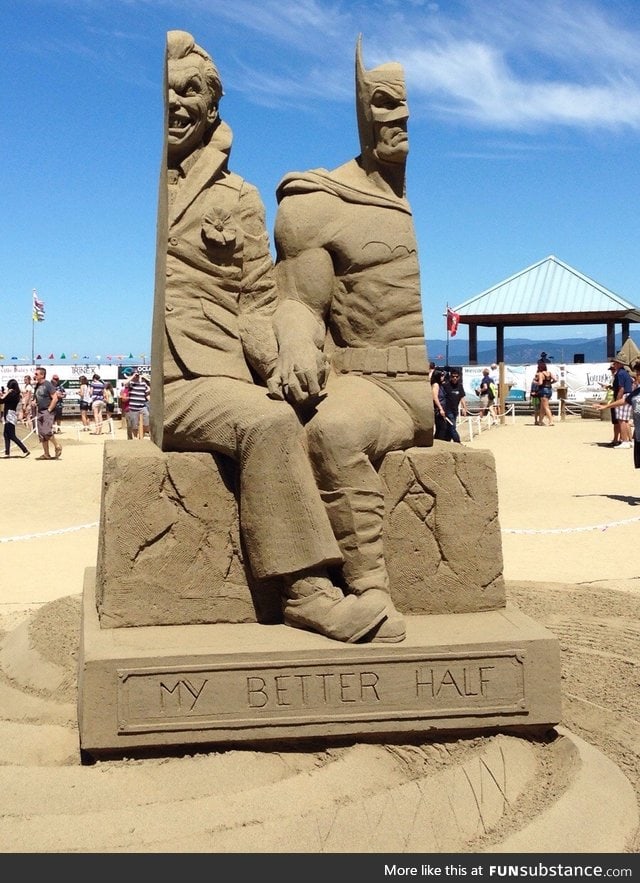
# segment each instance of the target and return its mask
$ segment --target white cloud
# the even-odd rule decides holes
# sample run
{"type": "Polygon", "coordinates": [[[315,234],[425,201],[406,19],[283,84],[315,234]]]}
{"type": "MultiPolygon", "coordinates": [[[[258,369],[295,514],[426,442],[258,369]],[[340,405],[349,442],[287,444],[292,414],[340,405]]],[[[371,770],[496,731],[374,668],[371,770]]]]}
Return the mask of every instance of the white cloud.
{"type": "Polygon", "coordinates": [[[586,128],[612,128],[624,126],[640,130],[640,32],[637,21],[624,23],[613,16],[614,4],[513,0],[489,4],[468,2],[466,16],[456,19],[439,16],[436,23],[428,22],[413,42],[405,42],[403,62],[407,71],[414,109],[417,101],[423,111],[478,124],[513,129],[530,129],[544,124],[586,128]]]}
{"type": "Polygon", "coordinates": [[[392,59],[403,62],[407,75],[412,114],[476,126],[527,132],[547,127],[602,130],[625,128],[640,131],[640,20],[634,4],[618,0],[464,0],[439,4],[424,0],[232,0],[164,0],[165,7],[173,5],[203,20],[202,44],[211,45],[206,32],[234,46],[234,87],[252,95],[255,102],[274,106],[353,101],[353,57],[356,35],[362,31],[365,65],[370,66],[392,59]]]}

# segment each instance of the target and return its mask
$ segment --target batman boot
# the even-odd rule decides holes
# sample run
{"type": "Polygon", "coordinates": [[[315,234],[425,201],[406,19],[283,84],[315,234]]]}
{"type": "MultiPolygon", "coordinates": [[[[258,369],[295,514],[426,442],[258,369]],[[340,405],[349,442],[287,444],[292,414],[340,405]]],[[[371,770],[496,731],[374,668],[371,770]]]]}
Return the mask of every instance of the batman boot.
{"type": "Polygon", "coordinates": [[[381,623],[387,615],[388,595],[378,590],[372,590],[360,596],[354,595],[344,595],[327,577],[314,575],[300,576],[290,575],[285,578],[286,596],[283,606],[284,622],[289,626],[313,631],[337,641],[353,643],[362,639],[367,640],[367,635],[381,623]]]}
{"type": "Polygon", "coordinates": [[[386,600],[386,618],[366,638],[367,642],[386,643],[398,643],[406,638],[406,628],[404,618],[395,608],[388,591],[389,579],[385,562],[382,529],[384,510],[384,496],[380,488],[374,487],[361,488],[346,487],[332,491],[323,491],[321,495],[344,558],[343,577],[347,585],[347,597],[366,598],[372,591],[376,597],[383,595],[386,600]]]}
{"type": "Polygon", "coordinates": [[[384,594],[387,599],[387,604],[385,609],[386,617],[380,624],[372,630],[367,640],[372,643],[397,643],[403,641],[406,636],[406,626],[404,617],[394,606],[389,596],[380,590],[372,589],[359,597],[364,597],[371,592],[384,594]]]}
{"type": "Polygon", "coordinates": [[[371,632],[367,637],[367,641],[373,643],[397,643],[403,641],[406,636],[406,629],[405,618],[395,607],[388,592],[381,589],[375,588],[360,590],[356,589],[349,590],[353,593],[346,597],[354,597],[365,598],[372,593],[377,597],[383,596],[386,602],[385,612],[386,616],[371,632]]]}

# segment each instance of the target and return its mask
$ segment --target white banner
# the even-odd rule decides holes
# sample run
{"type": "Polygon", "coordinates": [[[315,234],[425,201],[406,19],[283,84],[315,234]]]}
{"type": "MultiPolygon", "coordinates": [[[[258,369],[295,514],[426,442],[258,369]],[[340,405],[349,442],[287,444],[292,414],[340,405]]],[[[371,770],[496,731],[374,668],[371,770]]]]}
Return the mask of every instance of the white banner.
{"type": "MultiPolygon", "coordinates": [[[[612,381],[612,373],[609,369],[610,361],[600,363],[578,364],[549,364],[549,369],[558,379],[558,383],[553,385],[552,401],[557,400],[557,385],[564,384],[567,388],[566,401],[580,404],[589,401],[602,401],[606,395],[606,385],[612,381]]],[[[530,397],[530,386],[537,369],[537,365],[524,365],[518,366],[504,365],[505,382],[509,388],[508,401],[528,401],[530,397]]],[[[484,366],[462,367],[462,379],[467,398],[470,402],[478,398],[476,393],[482,374],[484,366]]],[[[498,368],[490,373],[498,383],[499,372],[498,368]]]]}

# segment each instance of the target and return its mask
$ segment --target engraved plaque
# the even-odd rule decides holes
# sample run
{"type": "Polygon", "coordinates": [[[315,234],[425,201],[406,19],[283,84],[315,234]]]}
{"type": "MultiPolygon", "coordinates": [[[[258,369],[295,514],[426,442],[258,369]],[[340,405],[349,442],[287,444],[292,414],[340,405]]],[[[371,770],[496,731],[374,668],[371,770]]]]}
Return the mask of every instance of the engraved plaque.
{"type": "Polygon", "coordinates": [[[118,668],[118,732],[122,734],[287,726],[298,724],[414,720],[528,713],[525,691],[525,651],[515,649],[490,653],[397,654],[357,656],[332,660],[321,657],[284,661],[261,660],[202,663],[197,665],[118,668]]]}

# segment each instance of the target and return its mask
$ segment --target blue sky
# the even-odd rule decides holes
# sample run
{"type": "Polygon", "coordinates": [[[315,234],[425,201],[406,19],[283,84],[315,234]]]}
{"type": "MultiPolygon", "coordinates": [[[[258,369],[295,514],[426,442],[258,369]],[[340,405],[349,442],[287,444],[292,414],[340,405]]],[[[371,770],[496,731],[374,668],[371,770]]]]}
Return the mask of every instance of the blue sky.
{"type": "MultiPolygon", "coordinates": [[[[444,338],[446,304],[453,306],[551,254],[633,303],[639,304],[640,256],[640,5],[634,0],[444,0],[440,3],[417,0],[291,0],[19,0],[2,4],[0,66],[3,97],[0,235],[0,355],[30,356],[33,329],[37,354],[70,357],[149,354],[154,280],[156,207],[162,136],[162,65],[167,30],[188,29],[218,64],[225,90],[220,112],[235,134],[230,166],[260,189],[271,232],[275,216],[275,186],[287,171],[339,165],[358,153],[353,84],[354,46],[361,32],[366,67],[394,59],[405,66],[411,115],[407,190],[418,236],[426,338],[444,338]],[[31,326],[32,289],[45,304],[45,321],[31,326]]],[[[604,327],[512,330],[514,337],[600,337],[604,327]]]]}

